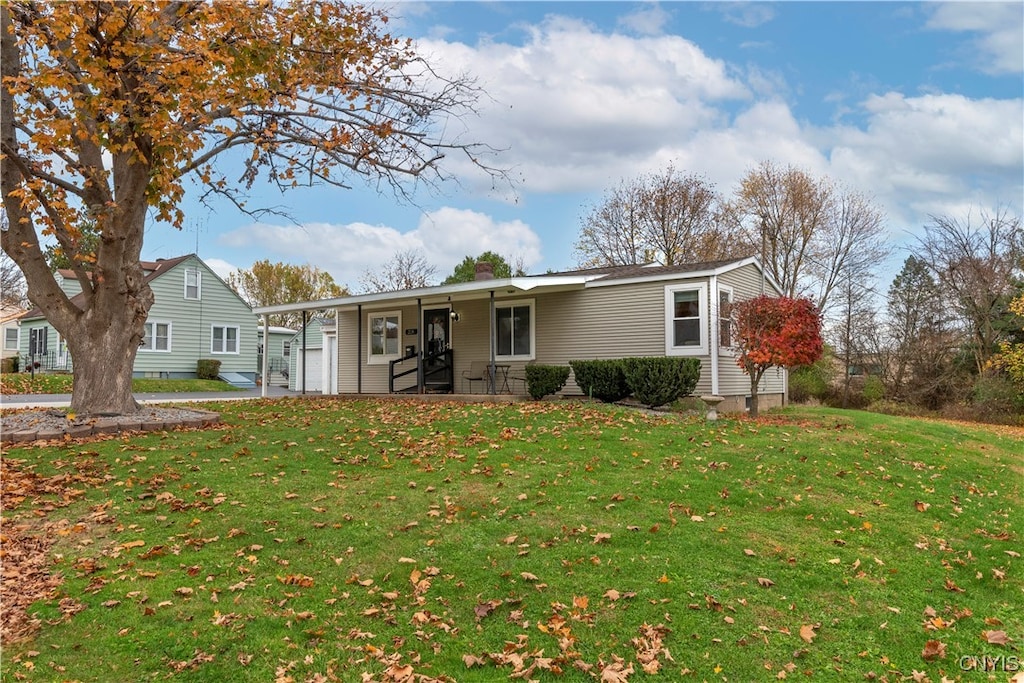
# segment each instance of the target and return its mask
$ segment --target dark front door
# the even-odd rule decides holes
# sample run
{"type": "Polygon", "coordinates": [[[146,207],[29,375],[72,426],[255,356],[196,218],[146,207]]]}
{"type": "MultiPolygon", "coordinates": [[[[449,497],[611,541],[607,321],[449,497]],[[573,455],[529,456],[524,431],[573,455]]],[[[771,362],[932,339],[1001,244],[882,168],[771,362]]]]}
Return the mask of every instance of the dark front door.
{"type": "Polygon", "coordinates": [[[450,324],[449,311],[446,307],[442,309],[423,309],[423,322],[425,350],[428,356],[447,350],[450,343],[450,324]]]}

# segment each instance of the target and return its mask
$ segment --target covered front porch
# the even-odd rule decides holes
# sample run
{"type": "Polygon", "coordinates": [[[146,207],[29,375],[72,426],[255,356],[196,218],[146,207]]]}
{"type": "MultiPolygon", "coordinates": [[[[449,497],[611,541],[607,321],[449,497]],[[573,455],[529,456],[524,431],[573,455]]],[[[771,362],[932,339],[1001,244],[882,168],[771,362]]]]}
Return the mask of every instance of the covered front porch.
{"type": "Polygon", "coordinates": [[[536,319],[540,294],[582,289],[588,277],[560,275],[494,279],[404,291],[360,295],[328,300],[254,309],[264,317],[277,312],[305,312],[333,316],[337,335],[328,343],[336,344],[336,381],[326,393],[365,395],[373,394],[522,395],[526,393],[525,366],[537,359],[536,319]]]}

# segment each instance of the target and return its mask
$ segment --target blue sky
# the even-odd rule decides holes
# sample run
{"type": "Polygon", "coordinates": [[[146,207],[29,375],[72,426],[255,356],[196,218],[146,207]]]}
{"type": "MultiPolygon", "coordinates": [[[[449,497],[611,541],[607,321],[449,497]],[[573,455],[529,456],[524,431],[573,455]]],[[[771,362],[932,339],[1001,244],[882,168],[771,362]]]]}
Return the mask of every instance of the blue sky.
{"type": "Polygon", "coordinates": [[[575,266],[573,248],[585,210],[622,179],[668,166],[706,176],[722,194],[730,195],[744,174],[763,159],[798,167],[872,196],[885,215],[896,255],[878,268],[883,292],[930,214],[960,216],[1004,206],[1024,214],[1024,3],[779,2],[556,2],[400,2],[390,4],[393,32],[412,37],[431,62],[451,72],[469,71],[488,94],[475,115],[459,122],[466,137],[504,149],[495,162],[512,169],[520,180],[513,193],[492,191],[489,180],[457,163],[448,168],[459,180],[404,204],[370,189],[311,188],[285,193],[256,186],[250,205],[284,207],[295,221],[267,218],[258,222],[223,204],[212,211],[188,200],[184,232],[154,222],[147,230],[144,258],[168,257],[196,251],[222,275],[260,259],[312,264],[330,272],[337,282],[358,290],[360,275],[406,249],[421,249],[442,280],[463,257],[490,249],[525,262],[530,273],[575,266]]]}

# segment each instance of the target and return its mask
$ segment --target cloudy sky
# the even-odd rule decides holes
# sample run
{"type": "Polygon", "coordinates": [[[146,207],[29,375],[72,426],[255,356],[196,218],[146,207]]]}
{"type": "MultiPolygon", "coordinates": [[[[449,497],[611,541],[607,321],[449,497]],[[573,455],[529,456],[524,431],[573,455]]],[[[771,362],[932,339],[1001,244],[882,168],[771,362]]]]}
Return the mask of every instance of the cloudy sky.
{"type": "MultiPolygon", "coordinates": [[[[524,260],[530,273],[571,267],[582,214],[619,180],[668,166],[705,176],[728,196],[747,171],[763,160],[800,167],[816,176],[828,176],[872,197],[887,216],[892,243],[899,249],[909,245],[931,215],[956,215],[1007,207],[1020,216],[1024,202],[1024,6],[1020,3],[671,2],[667,3],[569,2],[401,2],[391,5],[392,30],[417,40],[419,52],[448,73],[470,72],[486,92],[476,115],[459,121],[464,139],[481,141],[504,151],[494,160],[519,179],[513,190],[494,191],[488,179],[468,168],[450,167],[458,181],[406,204],[370,189],[311,188],[283,194],[257,187],[250,205],[283,207],[294,220],[266,219],[258,223],[226,205],[210,210],[189,201],[185,232],[155,223],[148,228],[144,258],[168,257],[196,251],[222,275],[260,259],[318,265],[341,283],[357,289],[361,274],[406,249],[421,249],[443,279],[463,257],[491,250],[524,260]]],[[[890,278],[907,254],[898,250],[892,263],[880,266],[882,279],[890,278]]]]}

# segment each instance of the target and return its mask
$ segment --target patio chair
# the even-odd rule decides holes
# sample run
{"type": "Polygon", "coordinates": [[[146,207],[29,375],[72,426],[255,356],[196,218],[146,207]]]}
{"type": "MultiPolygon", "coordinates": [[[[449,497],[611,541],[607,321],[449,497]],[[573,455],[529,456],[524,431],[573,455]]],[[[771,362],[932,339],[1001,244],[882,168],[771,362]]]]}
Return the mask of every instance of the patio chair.
{"type": "Polygon", "coordinates": [[[469,382],[470,393],[472,393],[473,383],[477,381],[483,382],[486,388],[489,384],[490,378],[488,364],[486,361],[472,361],[468,370],[463,370],[461,374],[463,393],[465,393],[465,382],[469,382]]]}

